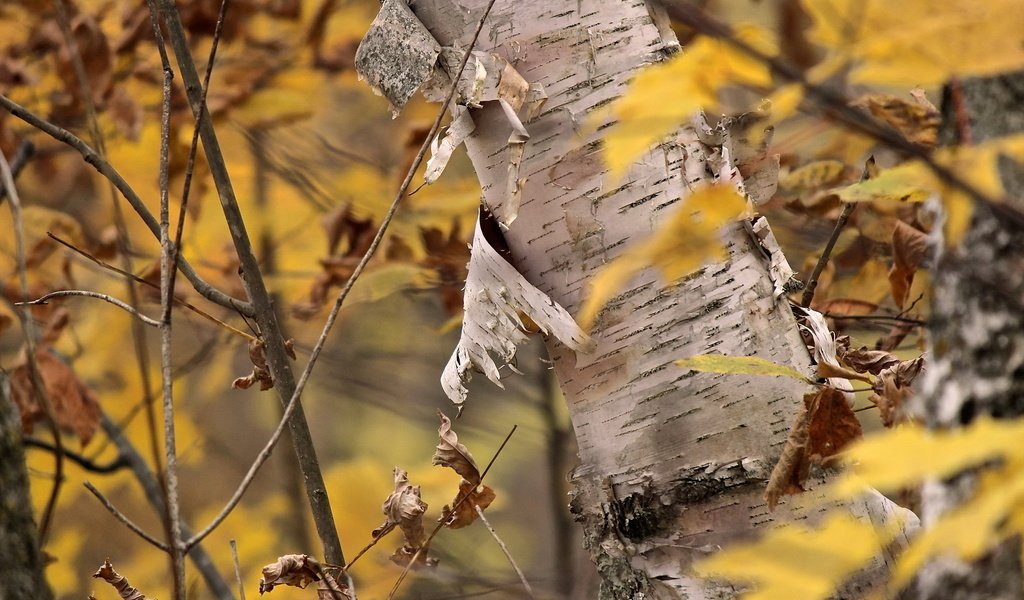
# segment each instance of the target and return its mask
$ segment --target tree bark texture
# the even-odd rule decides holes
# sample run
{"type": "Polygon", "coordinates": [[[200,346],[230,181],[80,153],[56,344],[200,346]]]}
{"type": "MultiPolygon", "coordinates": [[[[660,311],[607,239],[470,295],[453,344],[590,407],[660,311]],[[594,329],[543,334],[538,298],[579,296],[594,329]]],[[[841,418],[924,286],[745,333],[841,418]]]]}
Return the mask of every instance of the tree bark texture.
{"type": "MultiPolygon", "coordinates": [[[[575,488],[572,510],[585,529],[586,544],[603,578],[601,598],[722,598],[736,596],[737,588],[693,577],[690,564],[723,546],[783,520],[815,518],[820,512],[814,492],[785,500],[771,513],[761,496],[806,387],[794,380],[691,373],[672,364],[675,359],[706,353],[759,356],[809,372],[810,359],[787,301],[776,294],[767,255],[776,245],[766,226],[737,224],[725,234],[729,259],[668,286],[652,268],[639,273],[606,308],[592,331],[597,350],[579,355],[552,339],[547,342],[579,443],[580,464],[572,476],[575,488]]],[[[736,164],[722,148],[730,143],[727,132],[687,126],[640,158],[621,182],[609,181],[601,156],[603,126],[587,129],[589,115],[624,93],[628,81],[644,66],[668,58],[679,46],[660,11],[641,0],[498,1],[475,49],[503,56],[530,85],[541,84],[548,98],[538,114],[523,122],[529,134],[518,177],[524,180],[518,217],[505,234],[515,266],[529,281],[575,315],[588,282],[598,269],[658,227],[695,186],[716,180],[736,164]]],[[[470,109],[476,131],[465,141],[489,208],[501,220],[508,210],[512,126],[498,101],[470,109]]],[[[486,3],[482,0],[417,0],[410,7],[442,47],[465,48],[486,3]]],[[[883,523],[899,510],[879,495],[847,508],[859,515],[883,523]]],[[[859,597],[878,573],[849,582],[841,597],[859,597]]],[[[887,557],[880,557],[872,569],[884,568],[887,557]]]]}
{"type": "Polygon", "coordinates": [[[20,421],[8,391],[9,387],[5,377],[0,374],[0,599],[30,598],[34,600],[50,600],[53,595],[44,577],[41,553],[38,545],[37,526],[33,518],[20,421]]]}
{"type": "MultiPolygon", "coordinates": [[[[923,417],[931,428],[963,427],[982,414],[1002,419],[1024,417],[1024,217],[1011,212],[1024,210],[1024,166],[1006,158],[999,164],[1008,199],[1006,205],[994,207],[977,204],[968,234],[958,247],[943,249],[935,269],[934,292],[929,326],[931,354],[921,396],[923,417]]],[[[966,143],[962,136],[969,132],[972,143],[1024,131],[1024,72],[968,81],[948,87],[944,96],[942,140],[946,143],[966,143]]],[[[946,559],[929,565],[919,576],[917,588],[920,598],[968,600],[1024,598],[1024,578],[1020,559],[1021,541],[1011,540],[973,566],[946,559]]],[[[966,474],[951,481],[928,484],[924,491],[922,520],[926,526],[965,499],[973,491],[972,476],[966,474]]]]}

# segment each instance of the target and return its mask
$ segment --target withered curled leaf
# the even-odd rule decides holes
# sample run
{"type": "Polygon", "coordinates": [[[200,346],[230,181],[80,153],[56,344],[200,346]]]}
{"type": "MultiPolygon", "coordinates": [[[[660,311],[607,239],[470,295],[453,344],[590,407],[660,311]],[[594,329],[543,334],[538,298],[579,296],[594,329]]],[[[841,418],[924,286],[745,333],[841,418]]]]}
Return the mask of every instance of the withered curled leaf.
{"type": "Polygon", "coordinates": [[[442,509],[442,515],[439,520],[446,528],[457,529],[471,525],[478,517],[475,507],[479,506],[480,510],[485,510],[494,501],[496,494],[491,488],[485,485],[477,486],[464,479],[460,482],[459,492],[453,500],[451,506],[445,505],[442,509]]]}
{"type": "Polygon", "coordinates": [[[394,472],[395,490],[391,493],[382,505],[382,510],[386,517],[385,523],[373,530],[371,535],[376,539],[391,531],[396,526],[400,527],[406,540],[406,545],[415,549],[420,548],[427,541],[423,525],[423,516],[428,506],[421,498],[420,487],[409,484],[406,470],[395,467],[394,472]]]}
{"type": "Polygon", "coordinates": [[[432,464],[451,468],[474,486],[480,483],[480,471],[473,457],[465,445],[459,442],[456,434],[452,429],[451,420],[444,414],[438,411],[441,424],[438,430],[439,441],[432,459],[432,464]]]}
{"type": "Polygon", "coordinates": [[[275,586],[282,585],[304,588],[311,582],[321,580],[323,572],[319,562],[305,554],[290,554],[281,556],[273,563],[267,565],[262,568],[262,577],[259,583],[259,590],[260,594],[272,591],[275,586]]]}
{"type": "Polygon", "coordinates": [[[103,564],[93,575],[94,578],[102,579],[114,587],[122,600],[152,600],[144,595],[138,590],[130,585],[126,578],[115,571],[109,559],[106,559],[103,564]]]}

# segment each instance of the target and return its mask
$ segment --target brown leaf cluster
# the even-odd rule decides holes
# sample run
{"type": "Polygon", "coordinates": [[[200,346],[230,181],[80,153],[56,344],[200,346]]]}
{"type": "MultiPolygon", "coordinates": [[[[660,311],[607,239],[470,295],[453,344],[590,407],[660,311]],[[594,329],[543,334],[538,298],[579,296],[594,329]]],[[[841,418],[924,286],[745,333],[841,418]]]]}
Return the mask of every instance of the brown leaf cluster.
{"type": "Polygon", "coordinates": [[[479,506],[482,510],[487,508],[495,498],[495,494],[491,488],[481,484],[481,474],[473,456],[463,444],[459,442],[456,434],[452,428],[451,420],[438,410],[441,423],[438,430],[439,441],[432,459],[432,464],[450,468],[462,477],[458,493],[452,502],[451,507],[447,505],[443,506],[441,520],[449,529],[457,529],[470,525],[478,516],[473,506],[479,506]]]}
{"type": "Polygon", "coordinates": [[[395,489],[384,502],[382,508],[387,520],[371,533],[374,539],[381,538],[397,526],[403,533],[405,543],[395,550],[390,559],[399,566],[406,566],[416,556],[416,567],[435,566],[438,560],[428,557],[428,542],[423,523],[423,516],[428,506],[421,498],[420,486],[410,485],[406,471],[396,467],[394,471],[395,489]]]}
{"type": "Polygon", "coordinates": [[[48,420],[46,404],[48,404],[57,425],[62,431],[74,434],[84,446],[89,442],[99,426],[100,418],[100,408],[95,393],[80,380],[72,367],[58,356],[52,346],[68,322],[67,313],[62,310],[55,312],[35,350],[34,366],[29,361],[26,347],[22,351],[10,374],[11,396],[20,413],[22,428],[25,433],[31,433],[36,422],[48,420]],[[42,387],[36,385],[37,377],[42,387]],[[33,378],[33,367],[37,371],[33,378]]]}
{"type": "Polygon", "coordinates": [[[781,455],[772,472],[764,496],[770,510],[774,508],[781,496],[800,493],[812,467],[830,467],[835,455],[852,442],[862,437],[862,429],[843,392],[829,386],[822,386],[817,392],[804,395],[804,405],[794,421],[781,455]]]}
{"type": "MultiPolygon", "coordinates": [[[[332,290],[344,286],[353,274],[356,267],[370,246],[378,228],[371,219],[360,219],[355,216],[350,205],[344,205],[323,217],[321,223],[327,238],[327,257],[319,260],[320,272],[314,280],[306,299],[292,306],[292,314],[298,318],[311,319],[327,302],[332,290]]],[[[454,220],[451,231],[446,234],[438,228],[424,228],[419,232],[427,256],[418,262],[406,241],[396,236],[390,236],[383,258],[387,261],[419,264],[434,271],[438,279],[438,289],[446,311],[454,315],[462,309],[462,291],[469,255],[468,245],[462,234],[458,220],[454,220]]]]}

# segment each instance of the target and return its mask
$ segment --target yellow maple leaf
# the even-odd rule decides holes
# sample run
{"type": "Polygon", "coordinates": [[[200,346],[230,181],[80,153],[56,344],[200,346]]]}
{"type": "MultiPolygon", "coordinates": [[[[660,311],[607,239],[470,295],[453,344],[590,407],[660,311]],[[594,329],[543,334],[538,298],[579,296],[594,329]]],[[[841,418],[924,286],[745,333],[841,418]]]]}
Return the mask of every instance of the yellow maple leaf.
{"type": "Polygon", "coordinates": [[[752,583],[756,588],[743,596],[747,600],[790,600],[794,598],[809,600],[828,597],[837,586],[851,574],[864,566],[892,537],[894,530],[877,530],[871,523],[843,514],[831,515],[816,531],[791,523],[773,530],[755,542],[728,547],[712,557],[697,564],[694,568],[700,575],[752,583]]]}
{"type": "Polygon", "coordinates": [[[727,185],[711,185],[697,190],[688,197],[674,215],[645,240],[637,244],[600,269],[591,281],[586,299],[577,318],[585,329],[591,326],[601,308],[637,273],[650,266],[658,268],[666,281],[672,282],[695,271],[706,263],[723,260],[726,256],[726,251],[719,239],[719,232],[722,227],[743,217],[747,211],[747,202],[734,187],[727,185]]]}
{"type": "MultiPolygon", "coordinates": [[[[594,117],[593,122],[612,118],[614,123],[605,137],[605,158],[612,179],[619,180],[632,163],[648,148],[701,110],[716,106],[718,91],[727,84],[768,86],[771,82],[770,72],[764,64],[736,50],[724,42],[705,37],[699,37],[682,52],[672,59],[646,69],[635,78],[624,95],[594,117]]],[[[769,54],[776,54],[775,42],[765,30],[749,25],[736,27],[735,36],[769,54]]],[[[792,102],[792,93],[782,99],[792,102]]]]}

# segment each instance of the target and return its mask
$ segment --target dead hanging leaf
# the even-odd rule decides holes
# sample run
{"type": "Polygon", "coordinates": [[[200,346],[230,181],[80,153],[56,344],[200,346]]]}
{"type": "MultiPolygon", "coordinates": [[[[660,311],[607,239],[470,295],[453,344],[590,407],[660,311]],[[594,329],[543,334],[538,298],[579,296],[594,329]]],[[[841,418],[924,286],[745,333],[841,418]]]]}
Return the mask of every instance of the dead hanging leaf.
{"type": "Polygon", "coordinates": [[[474,486],[480,483],[480,471],[474,459],[466,446],[460,443],[456,434],[452,429],[451,419],[439,411],[437,413],[441,421],[438,432],[440,440],[432,458],[432,464],[451,468],[474,486]]]}
{"type": "Polygon", "coordinates": [[[869,384],[873,382],[870,376],[860,372],[837,365],[833,365],[826,362],[822,362],[817,365],[817,375],[822,378],[839,378],[862,381],[869,384]]]}
{"type": "MultiPolygon", "coordinates": [[[[46,345],[36,349],[35,362],[43,387],[43,392],[53,412],[53,417],[61,430],[76,435],[83,446],[88,444],[98,427],[100,419],[100,407],[95,395],[78,377],[70,366],[59,358],[46,345]]],[[[12,371],[10,379],[12,399],[20,411],[22,428],[25,433],[31,433],[35,423],[47,419],[46,412],[33,383],[27,358],[24,354],[12,371]]]]}
{"type": "Polygon", "coordinates": [[[860,348],[854,350],[848,349],[840,353],[839,358],[848,366],[858,372],[864,373],[865,372],[877,375],[883,370],[900,363],[900,359],[885,351],[877,350],[869,350],[865,345],[860,348]]]}
{"type": "Polygon", "coordinates": [[[249,375],[237,378],[232,383],[232,388],[237,389],[249,389],[254,383],[259,382],[261,391],[269,390],[274,387],[274,382],[268,366],[265,354],[265,343],[262,338],[258,337],[249,342],[249,356],[254,368],[249,375]]]}
{"type": "Polygon", "coordinates": [[[429,557],[427,552],[427,548],[423,548],[418,550],[407,546],[401,546],[388,559],[393,563],[402,567],[407,567],[414,560],[412,569],[433,568],[439,563],[438,559],[429,557]]]}
{"type": "Polygon", "coordinates": [[[262,568],[262,577],[259,583],[259,594],[271,592],[275,586],[282,585],[304,588],[313,581],[320,581],[323,575],[323,571],[318,561],[304,554],[292,554],[281,556],[273,563],[267,565],[262,568]]]}
{"type": "Polygon", "coordinates": [[[911,142],[926,146],[934,146],[937,141],[938,128],[941,121],[940,113],[930,103],[924,104],[917,100],[911,101],[895,96],[887,94],[876,93],[863,96],[852,102],[851,105],[865,110],[877,119],[889,125],[898,131],[911,142]]]}
{"type": "Polygon", "coordinates": [[[115,571],[109,559],[106,559],[103,564],[93,575],[94,578],[102,579],[107,582],[117,590],[119,597],[123,600],[152,600],[144,595],[135,588],[130,585],[126,578],[115,571]]]}
{"type": "Polygon", "coordinates": [[[784,495],[798,494],[804,491],[803,484],[809,474],[809,463],[806,459],[809,433],[808,407],[813,394],[809,394],[804,397],[804,402],[791,427],[781,454],[772,471],[765,491],[764,498],[770,510],[774,510],[780,497],[784,495]]]}
{"type": "Polygon", "coordinates": [[[478,517],[475,507],[485,510],[496,498],[495,492],[486,485],[475,485],[464,479],[460,482],[459,491],[452,503],[451,507],[444,505],[439,522],[443,522],[445,527],[452,529],[464,528],[474,522],[478,517]]]}
{"type": "Polygon", "coordinates": [[[872,387],[874,392],[868,400],[878,407],[881,420],[884,426],[889,427],[904,422],[909,418],[905,410],[906,401],[913,396],[912,383],[924,368],[924,361],[922,356],[912,360],[899,362],[886,368],[880,372],[877,380],[872,387]]]}
{"type": "Polygon", "coordinates": [[[808,445],[808,457],[812,464],[819,464],[823,466],[830,466],[835,455],[852,442],[860,438],[863,434],[861,426],[843,392],[826,386],[814,398],[810,411],[808,445]]]}
{"type": "Polygon", "coordinates": [[[928,248],[928,235],[901,221],[897,221],[892,236],[893,265],[888,274],[892,295],[897,306],[902,309],[906,301],[916,271],[924,261],[928,248]]]}
{"type": "Polygon", "coordinates": [[[385,535],[397,525],[402,531],[406,541],[405,547],[415,550],[423,547],[426,542],[426,536],[423,525],[423,516],[428,506],[421,498],[419,486],[410,485],[406,471],[396,467],[394,471],[395,489],[388,497],[382,505],[382,510],[386,517],[386,522],[372,531],[371,535],[376,539],[385,535]]]}
{"type": "Polygon", "coordinates": [[[844,392],[829,386],[823,386],[817,392],[804,395],[804,405],[794,421],[782,453],[769,478],[764,497],[772,511],[781,496],[801,493],[812,466],[830,466],[836,454],[852,442],[862,436],[862,429],[847,400],[844,392]]]}

